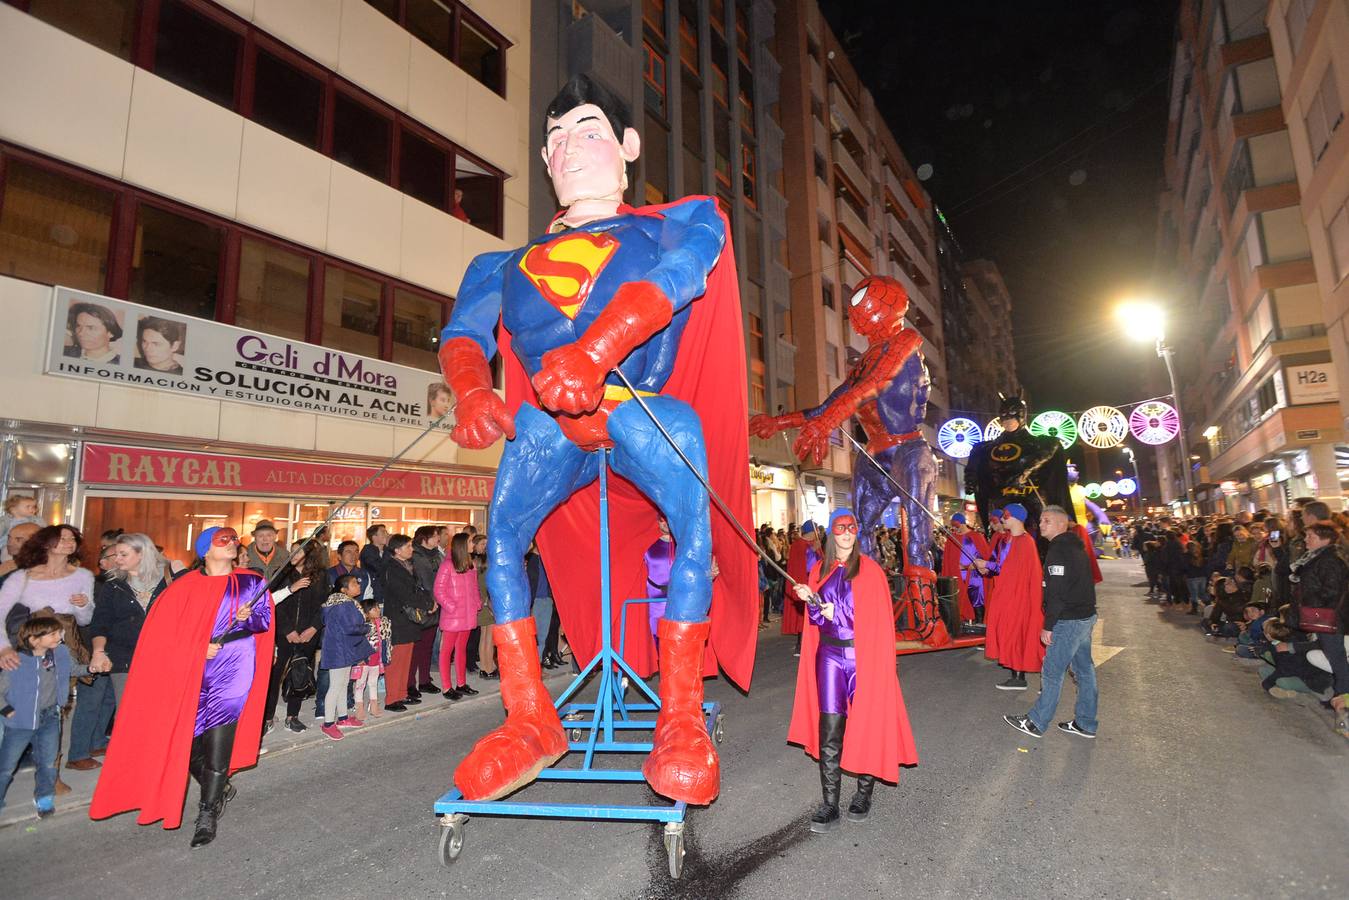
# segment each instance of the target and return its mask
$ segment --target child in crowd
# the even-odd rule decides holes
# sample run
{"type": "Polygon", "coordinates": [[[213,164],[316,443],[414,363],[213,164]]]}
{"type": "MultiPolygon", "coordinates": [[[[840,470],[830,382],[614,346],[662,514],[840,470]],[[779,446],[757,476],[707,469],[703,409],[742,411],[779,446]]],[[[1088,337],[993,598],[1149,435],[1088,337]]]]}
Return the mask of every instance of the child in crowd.
{"type": "Polygon", "coordinates": [[[325,694],[322,733],[332,740],[341,740],[343,736],[341,729],[362,727],[364,722],[348,715],[347,692],[352,666],[365,662],[369,659],[371,647],[368,638],[368,622],[359,601],[362,591],[359,579],[353,573],[339,576],[322,610],[323,632],[321,648],[321,668],[329,670],[328,688],[325,694]]]}
{"type": "Polygon", "coordinates": [[[16,525],[26,523],[42,526],[44,524],[38,516],[38,504],[35,498],[30,495],[20,494],[12,494],[4,502],[4,512],[0,517],[0,562],[7,561],[9,557],[6,545],[9,531],[16,525]]]}
{"type": "Polygon", "coordinates": [[[353,682],[354,710],[358,715],[365,707],[365,694],[368,688],[369,699],[368,716],[379,717],[383,715],[378,699],[379,680],[387,663],[391,636],[389,624],[381,617],[379,602],[373,599],[363,599],[361,603],[367,625],[366,638],[371,651],[367,660],[352,667],[350,676],[353,682]]]}
{"type": "Polygon", "coordinates": [[[0,744],[0,809],[22,754],[31,746],[36,767],[34,802],[40,819],[52,815],[57,777],[56,763],[60,740],[60,709],[69,697],[71,678],[89,674],[87,666],[76,665],[63,642],[64,625],[53,616],[35,615],[26,620],[18,629],[16,648],[19,658],[19,667],[11,671],[0,669],[0,716],[4,717],[4,732],[0,744]]]}
{"type": "Polygon", "coordinates": [[[1270,644],[1264,635],[1264,627],[1271,617],[1268,613],[1266,604],[1257,600],[1250,600],[1243,608],[1243,622],[1241,623],[1235,651],[1238,656],[1249,659],[1256,659],[1269,650],[1270,644]]]}
{"type": "Polygon", "coordinates": [[[479,692],[466,683],[466,654],[469,635],[477,623],[482,604],[478,572],[470,553],[469,535],[460,532],[451,539],[450,551],[440,566],[435,579],[433,592],[440,610],[438,625],[441,632],[441,644],[439,666],[445,698],[454,701],[479,692]],[[451,673],[451,662],[455,664],[451,673]]]}

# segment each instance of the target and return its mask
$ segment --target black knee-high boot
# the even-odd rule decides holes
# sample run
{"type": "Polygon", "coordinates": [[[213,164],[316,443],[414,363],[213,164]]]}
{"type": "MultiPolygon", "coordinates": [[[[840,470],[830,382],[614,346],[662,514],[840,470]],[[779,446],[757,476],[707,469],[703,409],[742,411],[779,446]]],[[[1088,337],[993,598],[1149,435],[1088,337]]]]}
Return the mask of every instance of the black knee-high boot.
{"type": "Polygon", "coordinates": [[[826,833],[837,827],[840,818],[839,805],[842,778],[841,761],[843,741],[846,725],[846,716],[839,714],[820,713],[820,735],[819,762],[823,801],[811,819],[811,832],[826,833]]]}
{"type": "Polygon", "coordinates": [[[859,822],[865,821],[870,815],[872,794],[876,780],[874,776],[866,775],[859,775],[857,781],[857,788],[848,809],[847,817],[850,821],[859,822]]]}
{"type": "Polygon", "coordinates": [[[203,766],[198,779],[201,785],[201,797],[191,845],[192,849],[212,842],[216,835],[218,820],[223,811],[226,802],[234,796],[234,789],[229,783],[229,766],[237,723],[231,722],[204,732],[201,736],[203,766]]]}

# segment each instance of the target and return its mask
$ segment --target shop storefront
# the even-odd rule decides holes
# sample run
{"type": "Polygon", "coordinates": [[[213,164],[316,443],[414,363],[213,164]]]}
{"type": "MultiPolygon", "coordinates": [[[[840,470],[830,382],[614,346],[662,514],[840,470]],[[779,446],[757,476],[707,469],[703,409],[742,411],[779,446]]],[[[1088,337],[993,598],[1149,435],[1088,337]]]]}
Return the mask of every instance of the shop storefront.
{"type": "MultiPolygon", "coordinates": [[[[212,454],[172,449],[125,446],[90,442],[80,444],[74,519],[91,536],[113,528],[146,532],[174,559],[189,562],[193,538],[205,528],[224,524],[246,536],[261,519],[269,520],[278,528],[279,540],[287,543],[309,535],[342,501],[376,472],[375,468],[279,458],[212,454]]],[[[359,497],[337,509],[330,527],[328,544],[334,549],[344,539],[364,543],[366,527],[384,523],[391,532],[410,534],[423,524],[486,527],[485,515],[494,480],[491,475],[393,468],[380,475],[359,497]]]]}
{"type": "Polygon", "coordinates": [[[750,475],[754,520],[756,526],[771,525],[776,529],[786,529],[790,523],[799,521],[797,517],[800,508],[796,475],[790,470],[773,466],[751,464],[750,475]]]}

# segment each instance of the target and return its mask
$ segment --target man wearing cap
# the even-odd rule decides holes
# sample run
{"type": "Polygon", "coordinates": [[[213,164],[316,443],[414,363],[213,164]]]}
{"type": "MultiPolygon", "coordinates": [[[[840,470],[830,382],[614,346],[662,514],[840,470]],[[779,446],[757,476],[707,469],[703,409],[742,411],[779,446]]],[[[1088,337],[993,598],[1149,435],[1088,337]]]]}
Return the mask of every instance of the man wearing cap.
{"type": "Polygon", "coordinates": [[[270,520],[262,519],[257,522],[252,532],[252,541],[245,549],[246,567],[262,575],[266,583],[270,583],[286,564],[289,557],[277,548],[278,531],[270,520]]]}
{"type": "Polygon", "coordinates": [[[1077,694],[1074,718],[1057,726],[1064,733],[1090,739],[1096,736],[1098,691],[1091,646],[1091,635],[1097,620],[1095,586],[1089,557],[1065,510],[1052,504],[1041,512],[1041,534],[1050,541],[1044,563],[1043,622],[1039,639],[1048,649],[1044,655],[1040,697],[1027,715],[1004,715],[1004,722],[1023,733],[1038,738],[1044,734],[1056,710],[1065,673],[1070,667],[1076,680],[1077,694]]]}
{"type": "Polygon", "coordinates": [[[201,785],[201,800],[191,845],[197,847],[213,841],[218,817],[235,792],[229,780],[232,773],[257,763],[263,707],[273,647],[273,606],[263,578],[248,570],[234,568],[239,540],[234,529],[212,527],[202,532],[193,546],[203,566],[176,578],[148,610],[118,709],[113,734],[90,808],[90,818],[99,819],[139,808],[139,825],[162,820],[164,829],[180,827],[189,773],[201,785]]]}
{"type": "MultiPolygon", "coordinates": [[[[820,558],[820,547],[817,530],[814,521],[806,520],[801,527],[800,536],[790,545],[787,566],[788,575],[798,584],[806,584],[809,572],[820,558]]],[[[781,629],[783,635],[798,635],[797,652],[800,648],[800,636],[803,630],[804,614],[804,605],[793,590],[785,591],[781,629]]]]}
{"type": "Polygon", "coordinates": [[[995,575],[993,591],[988,603],[985,655],[1012,671],[1010,677],[996,686],[1002,690],[1022,691],[1027,689],[1026,672],[1039,672],[1045,651],[1040,639],[1044,618],[1042,607],[1042,575],[1039,555],[1034,537],[1025,530],[1029,511],[1018,502],[1004,507],[1004,521],[1009,537],[990,560],[977,560],[976,566],[981,573],[995,575]]]}
{"type": "Polygon", "coordinates": [[[989,547],[982,534],[968,527],[966,516],[962,513],[957,513],[951,517],[951,529],[947,536],[942,556],[942,576],[957,578],[959,615],[962,622],[972,622],[976,620],[976,607],[980,609],[984,606],[984,581],[981,573],[975,566],[975,561],[989,558],[989,547]]]}

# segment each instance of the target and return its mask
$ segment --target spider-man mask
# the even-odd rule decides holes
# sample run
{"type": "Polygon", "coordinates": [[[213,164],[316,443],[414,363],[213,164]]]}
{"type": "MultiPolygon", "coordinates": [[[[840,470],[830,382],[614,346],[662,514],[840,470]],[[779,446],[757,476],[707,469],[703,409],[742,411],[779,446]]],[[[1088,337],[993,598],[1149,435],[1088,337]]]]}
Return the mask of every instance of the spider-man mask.
{"type": "Polygon", "coordinates": [[[859,283],[850,300],[849,318],[851,326],[856,332],[870,339],[887,337],[901,329],[909,301],[908,295],[902,284],[891,278],[880,276],[870,276],[859,283]]]}

